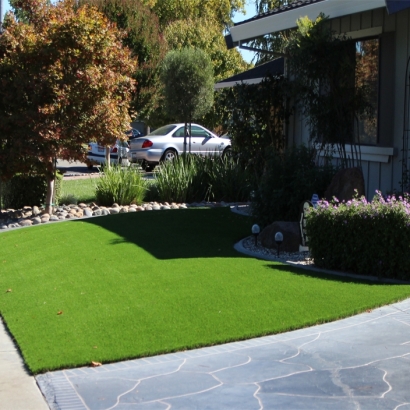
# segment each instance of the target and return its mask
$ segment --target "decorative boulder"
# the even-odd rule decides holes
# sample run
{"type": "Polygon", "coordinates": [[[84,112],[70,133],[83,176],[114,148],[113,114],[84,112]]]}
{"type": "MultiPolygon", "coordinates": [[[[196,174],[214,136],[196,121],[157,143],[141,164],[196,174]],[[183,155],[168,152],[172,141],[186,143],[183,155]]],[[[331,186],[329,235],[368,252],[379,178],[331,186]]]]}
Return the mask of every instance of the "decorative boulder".
{"type": "Polygon", "coordinates": [[[258,238],[262,246],[268,248],[273,249],[277,249],[277,245],[275,241],[275,234],[280,231],[283,235],[283,242],[280,247],[280,251],[289,252],[299,252],[299,246],[301,243],[301,238],[299,226],[298,222],[286,222],[278,221],[280,222],[275,222],[263,229],[258,238]]]}
{"type": "Polygon", "coordinates": [[[340,202],[344,201],[348,201],[353,198],[355,193],[355,188],[358,192],[359,197],[365,195],[365,184],[363,174],[360,168],[347,168],[339,171],[333,178],[330,184],[325,193],[325,198],[329,201],[336,197],[340,202]]]}

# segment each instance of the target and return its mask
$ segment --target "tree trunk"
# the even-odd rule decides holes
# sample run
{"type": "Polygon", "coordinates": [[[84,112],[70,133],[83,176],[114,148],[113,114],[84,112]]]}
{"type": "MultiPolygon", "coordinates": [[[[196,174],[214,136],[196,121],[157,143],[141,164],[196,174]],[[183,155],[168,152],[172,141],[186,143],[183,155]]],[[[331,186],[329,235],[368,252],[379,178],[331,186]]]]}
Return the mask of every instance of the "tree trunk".
{"type": "Polygon", "coordinates": [[[47,213],[51,215],[53,211],[53,205],[54,185],[54,181],[55,183],[54,175],[52,178],[48,178],[47,181],[47,192],[46,196],[45,213],[47,213]]]}
{"type": "Polygon", "coordinates": [[[110,147],[108,146],[106,147],[105,148],[105,164],[108,170],[109,169],[110,169],[111,164],[110,163],[110,147]]]}

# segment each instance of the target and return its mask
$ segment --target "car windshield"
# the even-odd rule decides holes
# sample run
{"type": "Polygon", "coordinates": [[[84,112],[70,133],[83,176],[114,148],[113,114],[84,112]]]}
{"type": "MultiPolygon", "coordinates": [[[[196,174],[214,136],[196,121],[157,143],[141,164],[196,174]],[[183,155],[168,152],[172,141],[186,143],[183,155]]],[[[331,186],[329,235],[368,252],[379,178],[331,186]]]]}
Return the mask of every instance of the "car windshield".
{"type": "Polygon", "coordinates": [[[174,125],[167,125],[162,127],[158,129],[157,129],[149,134],[150,136],[153,135],[159,135],[161,136],[166,135],[176,128],[178,126],[174,125]]]}

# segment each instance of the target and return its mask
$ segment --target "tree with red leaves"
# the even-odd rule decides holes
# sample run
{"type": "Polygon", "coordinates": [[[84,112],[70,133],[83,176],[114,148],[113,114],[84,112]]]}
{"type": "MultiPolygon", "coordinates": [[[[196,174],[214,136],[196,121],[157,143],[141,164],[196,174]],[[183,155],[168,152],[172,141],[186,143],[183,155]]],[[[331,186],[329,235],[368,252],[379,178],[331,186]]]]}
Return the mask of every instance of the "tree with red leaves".
{"type": "Polygon", "coordinates": [[[27,16],[26,22],[17,21],[11,12],[7,15],[3,25],[4,30],[0,40],[0,179],[7,180],[17,173],[46,175],[48,183],[46,202],[46,212],[52,213],[55,166],[55,158],[84,161],[86,153],[84,144],[97,139],[101,145],[111,145],[119,138],[123,138],[130,122],[129,107],[135,82],[131,77],[137,68],[130,51],[122,45],[122,34],[106,17],[91,6],[76,7],[72,0],[64,0],[55,4],[48,4],[46,0],[21,0],[14,5],[27,16]]]}

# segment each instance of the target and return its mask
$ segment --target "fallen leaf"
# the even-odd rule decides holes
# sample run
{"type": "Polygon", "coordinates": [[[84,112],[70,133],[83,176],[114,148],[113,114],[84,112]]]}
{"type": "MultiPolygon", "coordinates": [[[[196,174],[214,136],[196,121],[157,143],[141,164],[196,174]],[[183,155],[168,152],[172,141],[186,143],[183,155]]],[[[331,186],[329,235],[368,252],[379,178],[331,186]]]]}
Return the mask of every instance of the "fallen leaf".
{"type": "Polygon", "coordinates": [[[62,315],[63,313],[63,311],[59,311],[58,310],[57,315],[62,315]]]}
{"type": "Polygon", "coordinates": [[[8,289],[7,288],[6,293],[8,293],[12,292],[12,289],[8,289]]]}
{"type": "Polygon", "coordinates": [[[367,309],[366,311],[367,313],[371,313],[373,311],[371,309],[367,309]]]}
{"type": "Polygon", "coordinates": [[[93,361],[91,363],[92,367],[95,367],[102,366],[102,363],[93,361]]]}
{"type": "Polygon", "coordinates": [[[97,346],[93,346],[94,349],[97,349],[97,346]]]}

